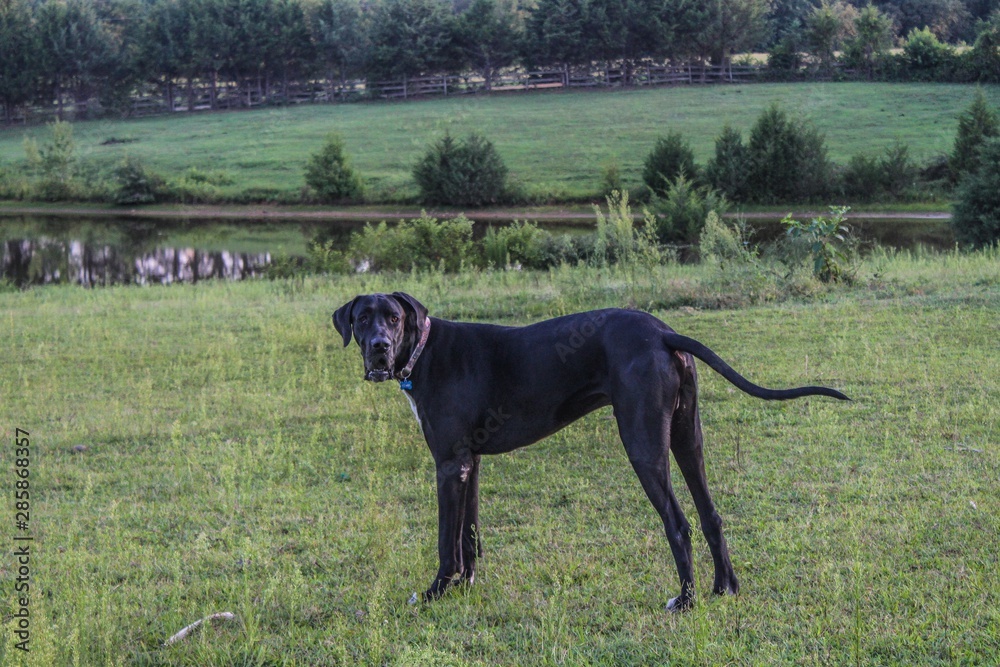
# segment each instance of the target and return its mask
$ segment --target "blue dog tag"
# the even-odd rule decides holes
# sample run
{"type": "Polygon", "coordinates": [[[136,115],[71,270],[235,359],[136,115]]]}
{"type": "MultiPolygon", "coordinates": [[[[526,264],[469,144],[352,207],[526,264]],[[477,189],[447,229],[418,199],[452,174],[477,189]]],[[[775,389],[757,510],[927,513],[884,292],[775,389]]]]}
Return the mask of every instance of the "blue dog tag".
{"type": "Polygon", "coordinates": [[[400,389],[403,390],[412,390],[413,386],[412,380],[407,379],[399,381],[400,389]]]}

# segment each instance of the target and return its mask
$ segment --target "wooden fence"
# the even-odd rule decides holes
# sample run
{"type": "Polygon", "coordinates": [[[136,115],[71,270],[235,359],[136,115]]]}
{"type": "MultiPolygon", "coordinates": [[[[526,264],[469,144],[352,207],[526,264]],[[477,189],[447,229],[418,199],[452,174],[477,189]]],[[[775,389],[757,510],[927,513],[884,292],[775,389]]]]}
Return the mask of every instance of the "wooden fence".
{"type": "MultiPolygon", "coordinates": [[[[273,83],[258,81],[245,82],[194,81],[144,85],[133,95],[123,113],[133,116],[146,116],[206,110],[221,110],[273,105],[343,102],[367,98],[406,99],[421,97],[553,89],[602,88],[746,82],[756,79],[762,71],[760,67],[746,66],[669,65],[649,64],[640,66],[582,69],[569,67],[533,71],[509,70],[492,75],[489,81],[475,74],[416,77],[393,81],[370,82],[365,80],[335,81],[321,79],[306,81],[273,83]]],[[[74,118],[78,109],[86,109],[89,114],[99,115],[103,112],[96,100],[88,100],[85,104],[64,100],[62,104],[44,108],[21,109],[12,122],[40,122],[57,115],[56,108],[62,108],[64,117],[74,118]]]]}
{"type": "Polygon", "coordinates": [[[510,71],[491,77],[488,85],[483,76],[467,75],[443,75],[404,79],[396,81],[358,83],[357,91],[362,89],[372,96],[389,99],[417,97],[431,95],[443,96],[474,93],[534,90],[561,88],[610,87],[732,82],[748,81],[756,78],[760,69],[748,66],[723,66],[687,65],[679,66],[657,65],[645,65],[640,67],[581,70],[567,68],[530,71],[510,71]]]}

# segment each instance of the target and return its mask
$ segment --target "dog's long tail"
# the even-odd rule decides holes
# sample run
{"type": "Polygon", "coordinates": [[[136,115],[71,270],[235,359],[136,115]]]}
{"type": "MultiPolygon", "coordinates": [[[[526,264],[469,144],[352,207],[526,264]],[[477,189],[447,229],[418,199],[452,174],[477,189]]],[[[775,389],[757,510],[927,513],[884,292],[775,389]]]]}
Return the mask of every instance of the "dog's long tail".
{"type": "Polygon", "coordinates": [[[673,332],[667,332],[665,336],[665,343],[669,348],[689,353],[703,361],[739,389],[752,396],[767,400],[785,400],[814,395],[827,396],[842,400],[851,400],[847,396],[836,390],[821,386],[807,386],[781,390],[765,388],[751,382],[737,372],[708,347],[696,340],[673,332]]]}

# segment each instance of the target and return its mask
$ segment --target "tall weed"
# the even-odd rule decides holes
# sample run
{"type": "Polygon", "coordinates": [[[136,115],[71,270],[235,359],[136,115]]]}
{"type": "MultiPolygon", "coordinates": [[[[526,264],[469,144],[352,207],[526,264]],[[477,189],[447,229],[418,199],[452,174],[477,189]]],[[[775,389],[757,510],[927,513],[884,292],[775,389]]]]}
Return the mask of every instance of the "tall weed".
{"type": "Polygon", "coordinates": [[[849,236],[849,229],[844,223],[849,207],[831,207],[829,217],[818,216],[806,223],[794,220],[789,213],[781,222],[786,228],[786,235],[791,239],[803,241],[812,262],[814,276],[823,282],[853,282],[856,273],[849,256],[853,243],[849,236]]]}
{"type": "Polygon", "coordinates": [[[636,227],[629,202],[629,193],[616,191],[606,198],[608,213],[604,214],[600,207],[595,205],[594,209],[597,219],[594,248],[591,263],[602,266],[617,264],[651,266],[659,263],[664,258],[657,244],[655,232],[656,220],[649,211],[645,211],[644,224],[640,227],[636,227]]]}

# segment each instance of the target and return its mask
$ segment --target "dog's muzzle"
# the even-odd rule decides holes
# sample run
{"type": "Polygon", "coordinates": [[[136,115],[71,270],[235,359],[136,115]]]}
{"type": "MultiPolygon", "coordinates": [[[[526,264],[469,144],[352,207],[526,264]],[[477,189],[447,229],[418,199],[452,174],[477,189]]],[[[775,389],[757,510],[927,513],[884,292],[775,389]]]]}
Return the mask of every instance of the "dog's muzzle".
{"type": "Polygon", "coordinates": [[[384,382],[392,378],[391,350],[386,349],[384,350],[372,350],[370,354],[365,356],[365,380],[375,382],[384,382]]]}

